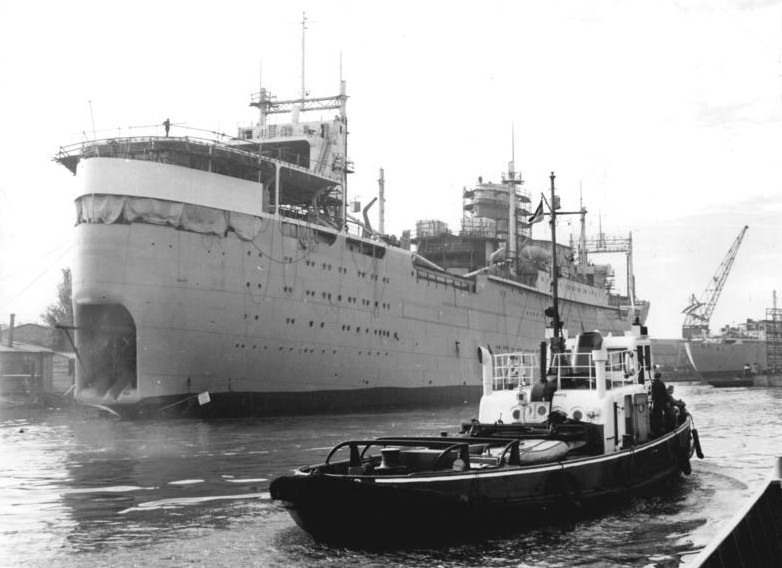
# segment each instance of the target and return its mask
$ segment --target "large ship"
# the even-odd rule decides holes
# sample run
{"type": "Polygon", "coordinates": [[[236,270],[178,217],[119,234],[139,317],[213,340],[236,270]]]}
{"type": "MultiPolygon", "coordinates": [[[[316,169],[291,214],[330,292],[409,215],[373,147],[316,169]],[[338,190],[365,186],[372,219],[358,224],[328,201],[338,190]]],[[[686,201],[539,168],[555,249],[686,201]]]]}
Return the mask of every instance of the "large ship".
{"type": "MultiPolygon", "coordinates": [[[[363,222],[349,213],[346,187],[352,166],[347,154],[346,83],[341,82],[338,96],[278,100],[264,88],[250,97],[259,120],[238,130],[237,136],[194,135],[166,121],[155,134],[90,140],[63,147],[55,159],[77,176],[73,293],[77,366],[74,398],[84,404],[102,406],[126,416],[178,413],[214,416],[290,414],[478,401],[481,391],[479,345],[497,351],[535,349],[552,313],[551,242],[534,240],[526,223],[530,200],[512,166],[501,183],[482,182],[464,193],[464,219],[458,235],[438,221],[419,221],[416,235],[389,236],[371,225],[365,208],[363,222]],[[303,121],[310,110],[334,118],[303,121]]],[[[585,239],[582,207],[582,236],[569,246],[556,244],[561,274],[558,289],[562,321],[571,334],[594,328],[620,334],[647,316],[648,304],[634,299],[630,239],[585,239]],[[615,293],[613,267],[591,262],[586,253],[616,251],[617,241],[628,255],[627,294],[615,293]]]]}
{"type": "Polygon", "coordinates": [[[737,325],[725,325],[718,334],[692,338],[685,344],[691,363],[703,380],[717,386],[765,386],[771,377],[782,376],[782,310],[775,308],[767,308],[765,319],[759,320],[750,319],[737,325]]]}
{"type": "Polygon", "coordinates": [[[745,224],[740,231],[699,299],[692,295],[688,306],[681,312],[685,314],[682,331],[686,352],[693,367],[703,380],[717,386],[738,386],[765,385],[769,383],[769,378],[782,374],[782,310],[777,309],[776,290],[773,294],[773,308],[766,309],[766,319],[760,321],[749,319],[744,323],[724,326],[718,334],[712,335],[709,326],[712,315],[748,228],[745,224]]]}

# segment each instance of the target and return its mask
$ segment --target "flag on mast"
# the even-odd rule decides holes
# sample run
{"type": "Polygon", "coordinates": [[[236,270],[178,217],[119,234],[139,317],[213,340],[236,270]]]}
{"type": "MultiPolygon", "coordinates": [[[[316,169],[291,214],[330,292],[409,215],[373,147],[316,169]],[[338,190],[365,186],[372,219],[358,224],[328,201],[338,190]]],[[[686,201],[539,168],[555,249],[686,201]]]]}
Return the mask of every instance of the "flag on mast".
{"type": "Polygon", "coordinates": [[[527,224],[530,225],[543,221],[544,217],[543,201],[542,198],[539,204],[535,211],[528,219],[527,224]]]}

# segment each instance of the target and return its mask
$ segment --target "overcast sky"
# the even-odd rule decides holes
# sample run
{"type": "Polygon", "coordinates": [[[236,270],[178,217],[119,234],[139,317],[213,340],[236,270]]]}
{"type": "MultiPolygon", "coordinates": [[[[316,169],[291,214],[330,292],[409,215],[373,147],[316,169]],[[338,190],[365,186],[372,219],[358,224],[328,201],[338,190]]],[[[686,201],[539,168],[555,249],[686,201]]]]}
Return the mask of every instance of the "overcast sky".
{"type": "MultiPolygon", "coordinates": [[[[580,188],[589,214],[587,231],[621,235],[633,232],[638,296],[653,302],[649,322],[656,336],[677,337],[690,293],[702,294],[743,225],[750,227],[712,320],[712,327],[763,316],[777,288],[782,306],[782,143],[782,3],[778,1],[555,0],[491,2],[279,2],[26,1],[0,3],[0,126],[0,319],[34,323],[55,296],[61,269],[72,263],[74,177],[51,159],[61,146],[93,136],[131,134],[127,127],[171,122],[230,133],[258,118],[248,102],[258,87],[261,66],[264,85],[281,98],[298,97],[301,81],[301,14],[307,11],[306,86],[312,97],[338,93],[340,51],[348,91],[349,153],[357,168],[349,183],[349,195],[366,201],[375,195],[379,167],[386,173],[386,230],[398,234],[419,219],[442,219],[458,231],[462,187],[474,184],[478,176],[497,181],[511,157],[511,129],[515,129],[516,166],[534,196],[547,188],[549,172],[555,171],[564,208],[577,208],[580,188]]],[[[619,286],[624,286],[623,258],[610,258],[617,268],[619,286]]],[[[545,225],[535,226],[535,237],[544,237],[545,225]]],[[[567,222],[558,234],[567,242],[567,222]]]]}

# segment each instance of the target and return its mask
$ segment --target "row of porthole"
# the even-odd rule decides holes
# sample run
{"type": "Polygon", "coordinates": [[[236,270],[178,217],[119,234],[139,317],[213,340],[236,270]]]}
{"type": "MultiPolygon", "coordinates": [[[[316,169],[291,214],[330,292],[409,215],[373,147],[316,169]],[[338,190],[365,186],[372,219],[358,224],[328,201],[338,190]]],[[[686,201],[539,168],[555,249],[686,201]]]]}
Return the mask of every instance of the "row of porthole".
{"type": "MultiPolygon", "coordinates": [[[[291,346],[286,349],[291,353],[295,350],[299,353],[307,353],[314,354],[316,350],[313,348],[299,348],[297,349],[291,346]]],[[[388,352],[374,351],[367,351],[366,356],[373,356],[371,355],[379,356],[383,355],[387,357],[391,354],[388,352]]],[[[246,344],[235,343],[235,348],[246,348],[246,344]]],[[[285,351],[286,348],[283,346],[278,347],[278,351],[285,351]]],[[[327,349],[323,348],[320,350],[321,354],[326,354],[327,349]]],[[[337,354],[338,350],[333,348],[330,353],[337,354]]],[[[364,355],[364,350],[358,352],[358,355],[364,355]]],[[[264,344],[263,349],[268,351],[268,346],[264,344]]],[[[253,350],[257,349],[257,345],[252,345],[253,350]]]]}
{"type": "MultiPolygon", "coordinates": [[[[324,270],[332,270],[333,266],[329,263],[323,262],[320,267],[324,270]]],[[[338,265],[337,269],[338,273],[347,274],[348,270],[347,268],[338,265]]],[[[315,267],[317,263],[312,260],[305,260],[305,265],[308,266],[315,267]]]]}
{"type": "MultiPolygon", "coordinates": [[[[320,267],[325,270],[332,270],[333,267],[332,264],[323,262],[320,267]]],[[[346,267],[338,266],[337,269],[338,273],[347,274],[348,270],[346,267]]],[[[317,263],[311,260],[306,260],[304,265],[308,266],[315,267],[317,263]]],[[[369,272],[363,271],[357,271],[359,277],[366,278],[369,272]]],[[[376,274],[369,275],[372,280],[378,280],[379,276],[376,274]]],[[[387,277],[382,277],[382,281],[385,283],[389,283],[391,278],[387,277]]]]}
{"type": "MultiPolygon", "coordinates": [[[[373,331],[373,335],[387,337],[391,337],[391,331],[385,330],[375,329],[373,331]]],[[[347,324],[343,324],[341,330],[351,332],[352,326],[347,324]]],[[[360,326],[356,326],[356,333],[361,333],[362,329],[360,326]]],[[[394,339],[399,340],[398,332],[393,332],[394,339]]],[[[363,328],[366,335],[370,333],[370,328],[363,328]]]]}
{"type": "MultiPolygon", "coordinates": [[[[284,261],[289,263],[293,261],[292,257],[285,257],[284,261]]],[[[259,258],[263,257],[263,253],[259,251],[258,256],[259,258]]],[[[210,254],[212,253],[212,249],[207,249],[207,253],[210,254]]],[[[248,250],[246,255],[251,256],[252,252],[248,250]]],[[[151,242],[151,246],[156,246],[156,242],[152,241],[154,242],[151,242]]],[[[169,248],[173,248],[173,244],[169,243],[169,248]]],[[[225,251],[221,251],[222,256],[225,256],[225,251]]]]}
{"type": "MultiPolygon", "coordinates": [[[[212,253],[212,251],[211,249],[207,249],[207,253],[210,254],[212,253]]],[[[221,255],[224,256],[226,255],[225,251],[221,251],[221,255]]],[[[170,244],[169,247],[171,248],[170,244]]]]}
{"type": "MultiPolygon", "coordinates": [[[[391,303],[375,301],[373,306],[377,308],[381,307],[387,311],[391,309],[391,303]]],[[[321,292],[321,298],[330,301],[332,298],[332,293],[325,292],[321,292]]],[[[358,302],[358,298],[354,297],[345,297],[345,302],[355,304],[358,302]]],[[[318,293],[312,290],[306,290],[305,293],[306,296],[315,298],[318,293]]],[[[362,299],[361,302],[363,306],[369,307],[372,305],[372,301],[367,299],[362,299]]],[[[293,291],[293,287],[284,287],[284,292],[293,291]]],[[[337,296],[337,301],[340,302],[344,299],[341,294],[337,296]]]]}
{"type": "MultiPolygon", "coordinates": [[[[375,329],[371,330],[368,327],[363,329],[365,334],[369,334],[372,330],[374,336],[391,337],[392,332],[388,330],[375,329]]],[[[285,321],[286,324],[291,325],[295,324],[295,318],[288,317],[285,321]]],[[[341,328],[344,331],[351,331],[352,327],[351,325],[343,324],[341,328]]],[[[309,320],[309,327],[315,327],[315,320],[309,320]]],[[[356,333],[361,333],[362,329],[359,325],[355,327],[356,333]]],[[[399,340],[398,332],[393,332],[393,339],[399,340]]],[[[325,322],[319,322],[319,328],[325,328],[325,322]]],[[[258,317],[256,314],[255,318],[257,321],[258,317]]],[[[245,314],[245,319],[247,319],[247,314],[245,314]]]]}
{"type": "MultiPolygon", "coordinates": [[[[379,275],[375,274],[369,274],[368,272],[364,271],[358,271],[358,276],[364,278],[365,278],[369,275],[371,280],[375,280],[376,281],[380,278],[379,275]]],[[[391,278],[383,276],[381,280],[385,283],[389,283],[391,278]]]]}

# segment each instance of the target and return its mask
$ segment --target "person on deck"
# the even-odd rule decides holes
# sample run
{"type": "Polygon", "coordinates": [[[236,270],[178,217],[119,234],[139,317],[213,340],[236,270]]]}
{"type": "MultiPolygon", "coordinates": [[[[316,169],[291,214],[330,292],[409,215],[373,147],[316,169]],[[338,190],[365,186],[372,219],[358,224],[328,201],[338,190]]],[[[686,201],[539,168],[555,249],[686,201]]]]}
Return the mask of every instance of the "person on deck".
{"type": "Polygon", "coordinates": [[[674,429],[675,425],[674,404],[674,400],[661,378],[662,374],[659,368],[655,368],[654,377],[651,387],[652,406],[651,417],[651,428],[654,435],[659,436],[674,429]]]}
{"type": "Polygon", "coordinates": [[[171,124],[169,119],[167,118],[163,123],[163,124],[165,131],[165,136],[168,137],[169,135],[170,128],[171,124]]]}
{"type": "Polygon", "coordinates": [[[674,394],[674,385],[668,385],[667,390],[671,399],[674,410],[675,416],[675,421],[677,426],[683,424],[689,414],[689,413],[686,409],[686,405],[683,400],[677,399],[673,396],[674,394]]]}

